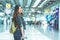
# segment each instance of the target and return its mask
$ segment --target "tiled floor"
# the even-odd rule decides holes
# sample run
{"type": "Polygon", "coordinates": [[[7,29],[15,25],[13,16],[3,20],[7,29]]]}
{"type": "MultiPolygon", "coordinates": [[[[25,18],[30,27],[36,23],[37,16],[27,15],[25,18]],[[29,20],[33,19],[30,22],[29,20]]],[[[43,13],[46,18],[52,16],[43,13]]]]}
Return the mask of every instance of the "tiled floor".
{"type": "MultiPolygon", "coordinates": [[[[28,37],[24,39],[27,40],[58,40],[58,34],[54,33],[56,34],[53,34],[50,32],[49,36],[45,35],[45,33],[44,33],[40,31],[39,31],[32,26],[30,27],[28,24],[25,31],[25,37],[28,37]],[[54,35],[55,35],[55,36],[54,37],[54,35]]],[[[10,31],[6,31],[2,33],[0,33],[0,40],[14,40],[13,37],[13,35],[8,32],[10,31]]]]}

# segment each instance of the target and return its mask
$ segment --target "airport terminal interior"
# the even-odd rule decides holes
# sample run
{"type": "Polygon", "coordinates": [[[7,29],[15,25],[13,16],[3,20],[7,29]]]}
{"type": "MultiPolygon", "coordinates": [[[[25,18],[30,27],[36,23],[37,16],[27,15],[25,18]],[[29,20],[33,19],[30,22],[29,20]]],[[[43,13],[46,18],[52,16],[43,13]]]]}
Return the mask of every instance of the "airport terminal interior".
{"type": "Polygon", "coordinates": [[[14,11],[15,4],[16,5],[20,4],[19,5],[21,6],[23,14],[23,17],[25,22],[26,28],[24,38],[24,40],[60,40],[60,0],[0,0],[0,40],[14,40],[13,34],[12,34],[9,32],[11,27],[12,19],[14,11]]]}

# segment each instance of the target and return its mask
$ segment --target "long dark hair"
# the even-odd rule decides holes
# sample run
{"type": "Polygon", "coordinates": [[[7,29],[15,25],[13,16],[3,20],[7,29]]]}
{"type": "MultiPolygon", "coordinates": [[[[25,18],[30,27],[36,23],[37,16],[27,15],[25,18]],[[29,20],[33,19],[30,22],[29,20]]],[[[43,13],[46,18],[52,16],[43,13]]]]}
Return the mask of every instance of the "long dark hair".
{"type": "Polygon", "coordinates": [[[16,5],[14,9],[13,20],[18,14],[18,12],[20,5],[16,5]]]}

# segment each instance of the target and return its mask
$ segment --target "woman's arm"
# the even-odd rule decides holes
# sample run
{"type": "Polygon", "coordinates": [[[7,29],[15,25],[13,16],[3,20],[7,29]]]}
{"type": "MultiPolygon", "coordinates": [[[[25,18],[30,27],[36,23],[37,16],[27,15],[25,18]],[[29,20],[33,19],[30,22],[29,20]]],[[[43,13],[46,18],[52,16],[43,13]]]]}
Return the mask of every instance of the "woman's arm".
{"type": "Polygon", "coordinates": [[[21,25],[23,25],[22,21],[23,23],[21,16],[19,14],[17,18],[17,23],[21,31],[22,35],[23,38],[24,36],[24,31],[23,33],[24,29],[23,26],[21,25]]]}
{"type": "Polygon", "coordinates": [[[21,28],[22,38],[24,38],[24,30],[22,26],[21,28]]]}

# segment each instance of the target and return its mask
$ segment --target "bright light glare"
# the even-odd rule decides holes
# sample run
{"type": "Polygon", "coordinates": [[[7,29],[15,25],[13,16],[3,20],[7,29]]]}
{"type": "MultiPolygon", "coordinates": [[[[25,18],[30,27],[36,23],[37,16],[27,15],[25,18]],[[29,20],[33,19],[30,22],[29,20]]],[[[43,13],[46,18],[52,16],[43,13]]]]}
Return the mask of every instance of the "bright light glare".
{"type": "Polygon", "coordinates": [[[40,19],[43,21],[46,21],[46,19],[43,15],[40,19]]]}
{"type": "Polygon", "coordinates": [[[26,18],[26,21],[30,21],[30,18],[26,18]]]}
{"type": "Polygon", "coordinates": [[[11,9],[5,9],[5,13],[8,14],[12,13],[11,12],[11,9]]]}
{"type": "Polygon", "coordinates": [[[28,14],[31,15],[31,13],[28,14]]]}
{"type": "Polygon", "coordinates": [[[35,12],[35,10],[33,9],[30,10],[33,12],[35,12]]]}
{"type": "Polygon", "coordinates": [[[41,13],[41,11],[36,11],[39,13],[41,13]]]}
{"type": "Polygon", "coordinates": [[[48,1],[46,0],[39,6],[37,7],[43,7],[43,5],[48,1]]]}
{"type": "Polygon", "coordinates": [[[41,20],[39,19],[41,18],[36,18],[37,21],[41,20]]]}
{"type": "Polygon", "coordinates": [[[0,12],[0,16],[4,16],[4,13],[0,12]]]}
{"type": "Polygon", "coordinates": [[[41,1],[42,0],[36,0],[36,1],[32,7],[36,7],[41,1]]]}

